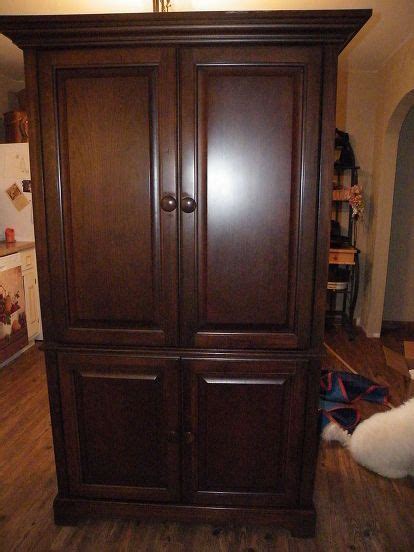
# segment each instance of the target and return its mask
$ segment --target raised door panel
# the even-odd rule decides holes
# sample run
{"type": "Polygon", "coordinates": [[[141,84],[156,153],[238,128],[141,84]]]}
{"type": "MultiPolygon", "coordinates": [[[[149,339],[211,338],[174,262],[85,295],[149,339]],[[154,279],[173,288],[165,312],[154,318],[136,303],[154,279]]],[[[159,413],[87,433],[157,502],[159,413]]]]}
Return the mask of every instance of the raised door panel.
{"type": "Polygon", "coordinates": [[[173,359],[143,359],[112,355],[76,354],[60,354],[59,361],[61,394],[65,445],[68,469],[69,491],[75,496],[121,499],[134,499],[166,502],[179,498],[179,466],[180,398],[178,362],[173,359]]]}
{"type": "Polygon", "coordinates": [[[275,506],[294,506],[299,503],[301,458],[304,433],[304,400],[306,384],[306,362],[293,361],[189,360],[184,362],[184,409],[184,478],[186,499],[195,504],[237,505],[270,507],[275,506]]]}
{"type": "Polygon", "coordinates": [[[48,241],[55,339],[63,341],[89,343],[113,343],[147,345],[174,345],[177,341],[177,211],[164,211],[159,207],[164,195],[176,195],[175,166],[176,151],[175,80],[175,55],[173,49],[131,49],[48,52],[41,54],[40,95],[45,166],[45,197],[49,228],[48,241]]]}
{"type": "Polygon", "coordinates": [[[40,327],[40,322],[38,290],[36,274],[34,270],[28,270],[23,272],[24,291],[25,297],[26,313],[27,331],[29,340],[34,338],[39,332],[40,327]]]}
{"type": "Polygon", "coordinates": [[[190,212],[182,211],[182,339],[185,344],[203,347],[304,348],[309,346],[312,305],[318,166],[320,48],[252,47],[185,49],[181,58],[182,166],[182,196],[194,198],[196,208],[190,212]]]}

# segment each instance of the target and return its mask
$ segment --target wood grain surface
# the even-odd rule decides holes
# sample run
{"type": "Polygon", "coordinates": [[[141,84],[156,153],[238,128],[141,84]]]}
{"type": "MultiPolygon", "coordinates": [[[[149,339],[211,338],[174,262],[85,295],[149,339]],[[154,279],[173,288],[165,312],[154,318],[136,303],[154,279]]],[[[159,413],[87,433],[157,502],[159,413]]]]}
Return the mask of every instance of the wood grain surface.
{"type": "MultiPolygon", "coordinates": [[[[304,540],[290,537],[288,532],[273,526],[267,527],[234,525],[216,526],[208,524],[184,524],[167,522],[107,521],[86,521],[75,527],[58,527],[53,524],[52,501],[56,493],[56,486],[43,354],[34,347],[0,373],[0,548],[2,552],[57,551],[107,552],[128,551],[209,552],[213,550],[228,552],[247,551],[251,552],[286,551],[310,552],[353,551],[409,552],[414,541],[414,487],[411,480],[389,480],[371,473],[355,464],[346,451],[339,446],[322,444],[318,463],[315,498],[318,515],[317,538],[304,540]]],[[[341,352],[352,360],[354,366],[379,364],[373,350],[381,344],[369,339],[370,347],[343,339],[341,352]]],[[[329,343],[335,339],[331,334],[329,343]]]]}
{"type": "Polygon", "coordinates": [[[17,241],[13,243],[8,243],[4,241],[0,241],[0,257],[2,257],[16,253],[25,250],[34,248],[35,244],[33,241],[26,242],[24,241],[17,241]]]}
{"type": "Polygon", "coordinates": [[[300,276],[315,271],[314,242],[318,172],[318,152],[321,52],[319,48],[249,47],[187,48],[180,51],[182,170],[182,193],[195,198],[197,205],[196,213],[181,216],[182,281],[181,286],[181,326],[182,344],[189,346],[232,348],[302,349],[309,345],[312,313],[312,281],[300,276]]]}
{"type": "Polygon", "coordinates": [[[0,21],[0,31],[22,48],[41,46],[72,45],[74,41],[81,46],[98,44],[113,46],[114,42],[121,44],[135,45],[145,43],[205,43],[210,44],[223,41],[220,35],[225,34],[225,42],[234,42],[242,39],[268,43],[295,43],[299,41],[306,44],[327,43],[335,44],[342,50],[372,14],[372,10],[364,10],[312,10],[312,15],[307,11],[250,11],[247,18],[245,12],[193,12],[101,14],[85,14],[58,16],[1,16],[0,21]]]}
{"type": "Polygon", "coordinates": [[[177,213],[160,211],[159,200],[166,194],[176,195],[175,168],[176,159],[175,50],[171,48],[140,48],[132,51],[128,49],[44,52],[40,61],[39,81],[43,152],[45,171],[44,177],[50,263],[54,268],[42,280],[49,278],[54,322],[52,331],[45,325],[46,340],[54,332],[61,341],[80,343],[127,343],[135,345],[175,345],[177,341],[177,213]],[[60,107],[57,113],[49,108],[55,100],[60,107]],[[56,66],[67,67],[55,71],[56,66]]]}
{"type": "MultiPolygon", "coordinates": [[[[332,330],[328,330],[325,335],[325,343],[331,348],[353,368],[353,370],[381,385],[388,385],[390,388],[390,401],[394,406],[398,406],[407,399],[407,391],[402,378],[396,377],[396,373],[392,371],[387,367],[382,347],[384,345],[400,353],[403,353],[403,339],[408,339],[397,332],[387,332],[381,339],[367,338],[361,330],[356,331],[355,341],[350,342],[347,334],[342,328],[333,328],[332,330]]],[[[331,367],[342,370],[346,369],[339,361],[331,356],[324,362],[325,367],[331,367]]]]}
{"type": "MultiPolygon", "coordinates": [[[[298,536],[313,535],[315,514],[311,497],[318,440],[316,432],[320,350],[325,306],[328,197],[330,191],[334,122],[336,56],[370,16],[370,10],[353,11],[192,14],[100,16],[0,18],[0,30],[25,49],[27,83],[31,86],[30,117],[41,124],[32,134],[36,235],[48,244],[39,251],[48,380],[59,487],[54,516],[63,524],[90,514],[164,518],[169,512],[176,521],[223,523],[231,521],[283,524],[298,536]],[[194,377],[181,403],[178,373],[169,383],[162,367],[133,360],[140,355],[122,355],[123,347],[154,347],[162,355],[167,347],[204,348],[203,375],[189,365],[194,377]],[[85,347],[107,345],[121,353],[114,363],[97,359],[111,354],[103,349],[80,366],[60,361],[74,352],[58,353],[52,345],[85,347]],[[208,504],[156,503],[164,493],[182,490],[189,473],[192,477],[191,492],[208,504]],[[244,370],[215,375],[211,368],[226,350],[244,351],[237,361],[244,370]],[[173,453],[163,471],[160,451],[166,450],[166,441],[197,465],[178,474],[180,464],[173,453]],[[266,370],[268,358],[250,365],[251,351],[283,352],[275,373],[266,370]],[[297,363],[296,372],[283,381],[282,362],[284,354],[297,363]],[[176,423],[190,403],[191,429],[176,423]],[[278,509],[256,509],[264,494],[278,509]],[[133,411],[139,403],[147,412],[137,418],[133,411]],[[145,504],[132,502],[137,495],[149,497],[145,504]],[[194,430],[205,439],[198,443],[194,430]]],[[[188,544],[184,528],[181,541],[185,549],[201,549],[204,543],[188,544]]],[[[61,546],[53,541],[33,543],[36,550],[61,546]]],[[[101,534],[91,541],[95,550],[104,547],[101,534]]]]}

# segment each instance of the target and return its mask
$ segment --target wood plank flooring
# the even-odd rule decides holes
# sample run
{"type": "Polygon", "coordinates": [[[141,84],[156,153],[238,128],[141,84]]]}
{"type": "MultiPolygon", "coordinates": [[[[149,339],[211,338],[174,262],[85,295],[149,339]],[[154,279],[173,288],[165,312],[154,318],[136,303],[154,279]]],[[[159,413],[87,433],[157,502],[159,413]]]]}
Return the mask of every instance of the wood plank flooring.
{"type": "MultiPolygon", "coordinates": [[[[368,339],[361,330],[357,331],[355,339],[350,342],[345,331],[339,327],[326,332],[325,339],[325,343],[337,353],[360,374],[380,384],[389,386],[391,402],[397,406],[406,400],[406,390],[402,383],[402,378],[395,377],[395,373],[391,372],[386,365],[382,345],[384,345],[396,351],[401,353],[403,349],[402,341],[398,338],[389,333],[384,338],[378,339],[368,339]]],[[[328,354],[327,364],[332,364],[335,368],[343,370],[345,368],[328,354]]]]}
{"type": "MultiPolygon", "coordinates": [[[[412,480],[388,480],[367,471],[355,464],[346,451],[336,445],[321,444],[317,474],[315,500],[318,516],[317,539],[292,539],[286,531],[275,527],[235,526],[216,527],[212,525],[121,521],[87,521],[75,527],[57,527],[53,522],[51,505],[56,492],[51,434],[43,356],[35,347],[11,365],[0,371],[0,552],[37,552],[59,551],[104,552],[126,551],[165,552],[259,552],[264,551],[331,552],[354,551],[407,552],[414,549],[414,485],[412,480]]],[[[341,352],[354,366],[365,367],[380,375],[378,345],[365,345],[360,336],[357,342],[342,341],[341,352]]],[[[340,342],[342,337],[338,334],[328,336],[329,343],[340,342]]],[[[336,363],[331,358],[327,364],[336,363]]]]}

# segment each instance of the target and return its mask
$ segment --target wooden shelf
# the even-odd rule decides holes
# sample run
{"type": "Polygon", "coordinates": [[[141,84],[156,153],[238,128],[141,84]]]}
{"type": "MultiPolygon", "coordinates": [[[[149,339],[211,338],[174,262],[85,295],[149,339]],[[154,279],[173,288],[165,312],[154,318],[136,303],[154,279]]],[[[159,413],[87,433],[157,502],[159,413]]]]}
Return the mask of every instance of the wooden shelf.
{"type": "Polygon", "coordinates": [[[329,253],[329,264],[338,264],[351,265],[355,265],[355,256],[358,250],[352,247],[347,248],[330,248],[329,253]]]}
{"type": "Polygon", "coordinates": [[[349,197],[349,188],[343,188],[341,189],[334,189],[332,193],[332,201],[348,201],[349,197]]]}

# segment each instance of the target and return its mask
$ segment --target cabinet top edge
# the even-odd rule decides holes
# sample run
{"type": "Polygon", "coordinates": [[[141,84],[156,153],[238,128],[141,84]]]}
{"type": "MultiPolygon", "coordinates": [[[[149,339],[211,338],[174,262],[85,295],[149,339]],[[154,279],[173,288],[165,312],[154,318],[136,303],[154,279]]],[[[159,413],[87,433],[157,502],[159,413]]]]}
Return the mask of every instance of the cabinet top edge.
{"type": "Polygon", "coordinates": [[[14,15],[0,16],[0,32],[9,38],[20,48],[40,48],[69,47],[97,45],[171,43],[252,42],[335,43],[342,49],[362,27],[372,15],[372,9],[359,9],[357,10],[320,10],[220,12],[193,12],[98,14],[60,15],[14,15]]]}
{"type": "Polygon", "coordinates": [[[35,241],[16,241],[12,243],[8,243],[2,240],[0,243],[0,258],[15,254],[15,253],[35,248],[35,241]]]}

